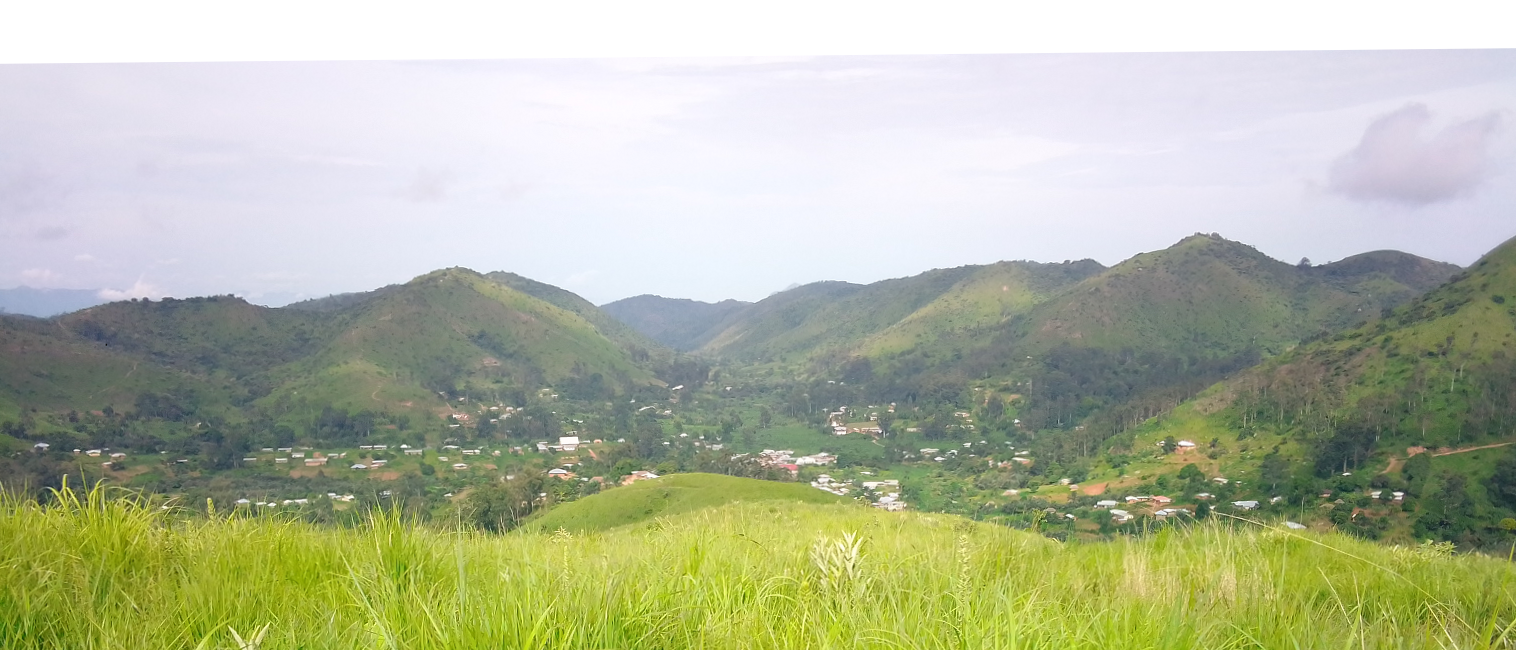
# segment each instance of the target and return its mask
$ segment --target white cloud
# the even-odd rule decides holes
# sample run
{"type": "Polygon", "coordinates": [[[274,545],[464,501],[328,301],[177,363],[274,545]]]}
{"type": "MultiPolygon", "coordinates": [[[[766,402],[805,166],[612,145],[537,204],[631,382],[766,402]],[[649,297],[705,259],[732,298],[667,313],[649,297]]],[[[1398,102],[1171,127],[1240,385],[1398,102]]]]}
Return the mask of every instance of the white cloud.
{"type": "Polygon", "coordinates": [[[74,256],[74,261],[84,263],[90,263],[96,261],[93,255],[86,253],[82,253],[74,256]]]}
{"type": "Polygon", "coordinates": [[[167,295],[164,289],[146,282],[139,278],[132,286],[124,290],[102,289],[96,295],[103,300],[114,301],[145,298],[154,299],[160,299],[167,295]]]}
{"type": "Polygon", "coordinates": [[[1500,124],[1500,115],[1494,112],[1449,125],[1428,140],[1422,136],[1432,122],[1432,114],[1424,104],[1414,103],[1377,119],[1369,125],[1357,147],[1337,160],[1331,169],[1329,189],[1355,200],[1384,201],[1421,205],[1449,200],[1470,193],[1484,181],[1489,170],[1488,148],[1500,124]]]}

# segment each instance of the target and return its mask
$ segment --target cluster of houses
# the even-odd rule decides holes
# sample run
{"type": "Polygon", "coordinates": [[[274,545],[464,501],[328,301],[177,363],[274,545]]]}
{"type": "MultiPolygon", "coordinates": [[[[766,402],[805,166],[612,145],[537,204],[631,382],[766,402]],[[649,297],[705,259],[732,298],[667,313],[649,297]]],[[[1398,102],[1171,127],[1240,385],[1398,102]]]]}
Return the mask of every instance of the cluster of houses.
{"type": "MultiPolygon", "coordinates": [[[[848,407],[844,406],[828,413],[828,424],[835,435],[841,436],[853,433],[860,433],[876,437],[883,435],[883,429],[878,425],[879,415],[877,411],[869,412],[867,418],[868,422],[849,423],[850,413],[848,407]]],[[[892,402],[887,408],[888,412],[893,413],[896,405],[892,402]]],[[[869,405],[867,409],[878,409],[876,405],[869,405]]]]}
{"type": "MultiPolygon", "coordinates": [[[[759,452],[756,459],[759,464],[765,467],[775,467],[788,470],[793,475],[797,475],[801,466],[822,466],[835,464],[837,458],[833,455],[825,452],[796,457],[793,450],[778,450],[766,449],[759,452]]],[[[737,454],[731,457],[734,460],[744,458],[748,454],[737,454]]]]}
{"type": "Polygon", "coordinates": [[[826,474],[822,474],[811,482],[811,486],[829,493],[844,496],[851,492],[855,483],[859,484],[865,496],[870,498],[870,506],[888,511],[900,511],[906,509],[906,503],[901,498],[899,492],[899,481],[895,479],[887,479],[868,481],[854,481],[838,480],[826,474]]]}

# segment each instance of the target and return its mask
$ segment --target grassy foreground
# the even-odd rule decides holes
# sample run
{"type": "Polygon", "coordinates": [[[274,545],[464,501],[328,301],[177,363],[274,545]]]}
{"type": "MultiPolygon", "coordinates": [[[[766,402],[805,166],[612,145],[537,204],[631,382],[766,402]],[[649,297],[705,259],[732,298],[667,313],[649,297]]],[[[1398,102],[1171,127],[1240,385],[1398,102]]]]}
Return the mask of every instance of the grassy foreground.
{"type": "Polygon", "coordinates": [[[0,648],[663,648],[1469,648],[1510,647],[1516,604],[1516,571],[1505,561],[1381,547],[1348,539],[1214,524],[1124,542],[1072,545],[945,515],[884,513],[851,505],[740,503],[599,533],[486,535],[414,528],[383,514],[362,529],[330,529],[263,518],[183,519],[144,502],[108,499],[99,490],[45,507],[10,500],[0,513],[0,648]],[[260,644],[250,643],[267,626],[260,644]]]}

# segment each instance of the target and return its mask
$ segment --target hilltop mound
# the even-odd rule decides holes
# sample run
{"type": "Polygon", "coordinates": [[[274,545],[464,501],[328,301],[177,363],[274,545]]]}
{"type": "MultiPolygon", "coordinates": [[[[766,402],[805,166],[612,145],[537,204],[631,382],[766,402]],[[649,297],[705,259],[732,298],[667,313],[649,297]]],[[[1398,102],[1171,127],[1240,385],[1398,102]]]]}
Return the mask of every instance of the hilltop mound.
{"type": "Polygon", "coordinates": [[[671,475],[616,488],[553,508],[543,516],[526,524],[526,529],[549,532],[562,528],[571,532],[604,530],[653,518],[672,515],[734,503],[777,501],[812,503],[842,503],[847,499],[798,483],[785,483],[713,474],[692,473],[671,475]]]}

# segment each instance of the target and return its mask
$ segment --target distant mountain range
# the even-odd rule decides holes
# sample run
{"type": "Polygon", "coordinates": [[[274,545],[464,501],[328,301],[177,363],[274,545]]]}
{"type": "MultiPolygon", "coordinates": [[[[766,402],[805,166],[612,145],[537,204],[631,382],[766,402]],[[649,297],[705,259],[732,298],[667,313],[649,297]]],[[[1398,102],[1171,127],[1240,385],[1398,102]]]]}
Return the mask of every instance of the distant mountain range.
{"type": "Polygon", "coordinates": [[[102,304],[109,301],[99,297],[99,292],[95,290],[49,289],[40,289],[24,286],[11,289],[0,289],[0,313],[25,315],[44,318],[102,304]]]}
{"type": "Polygon", "coordinates": [[[1360,323],[1443,283],[1460,268],[1397,251],[1376,251],[1320,266],[1299,266],[1277,261],[1248,246],[1213,235],[1196,234],[1162,251],[1140,254],[1109,269],[1091,260],[1053,264],[1018,261],[931,271],[915,276],[861,285],[842,282],[817,282],[782,292],[752,304],[729,301],[713,304],[643,295],[608,304],[603,309],[639,331],[674,348],[745,363],[820,363],[833,366],[853,356],[885,361],[927,356],[930,366],[956,356],[979,374],[1005,369],[1012,352],[1038,352],[1061,344],[1108,349],[1139,348],[1212,355],[1235,354],[1253,346],[1265,354],[1276,354],[1303,339],[1360,323]]]}

